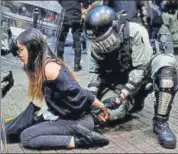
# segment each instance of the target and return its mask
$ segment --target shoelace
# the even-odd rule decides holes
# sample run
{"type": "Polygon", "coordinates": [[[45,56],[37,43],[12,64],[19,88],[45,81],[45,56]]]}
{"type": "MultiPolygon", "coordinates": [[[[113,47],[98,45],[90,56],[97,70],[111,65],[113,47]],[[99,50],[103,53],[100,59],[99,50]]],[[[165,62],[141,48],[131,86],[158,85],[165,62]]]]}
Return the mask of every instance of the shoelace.
{"type": "Polygon", "coordinates": [[[162,132],[163,131],[169,132],[170,131],[168,123],[165,122],[165,123],[160,124],[161,128],[160,126],[162,132]]]}

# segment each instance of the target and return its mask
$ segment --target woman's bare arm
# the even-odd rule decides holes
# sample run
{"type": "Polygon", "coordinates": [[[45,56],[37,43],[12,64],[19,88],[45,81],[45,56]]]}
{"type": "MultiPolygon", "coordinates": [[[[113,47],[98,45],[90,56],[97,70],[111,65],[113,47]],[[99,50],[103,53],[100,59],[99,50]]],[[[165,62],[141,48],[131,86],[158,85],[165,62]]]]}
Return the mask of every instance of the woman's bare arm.
{"type": "Polygon", "coordinates": [[[57,77],[60,71],[61,67],[60,65],[54,62],[50,62],[46,64],[45,67],[45,76],[47,79],[48,80],[55,80],[57,77]]]}

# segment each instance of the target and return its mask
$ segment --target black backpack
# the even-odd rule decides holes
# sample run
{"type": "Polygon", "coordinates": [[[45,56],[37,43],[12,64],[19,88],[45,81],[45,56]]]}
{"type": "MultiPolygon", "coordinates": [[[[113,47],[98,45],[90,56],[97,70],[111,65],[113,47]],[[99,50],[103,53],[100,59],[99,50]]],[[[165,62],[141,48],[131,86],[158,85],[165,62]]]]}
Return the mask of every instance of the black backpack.
{"type": "Polygon", "coordinates": [[[20,140],[20,135],[22,131],[31,126],[37,123],[36,119],[35,121],[36,116],[35,112],[39,110],[40,108],[36,106],[31,102],[30,103],[24,111],[18,116],[16,118],[9,121],[5,123],[5,128],[7,140],[8,143],[12,143],[19,142],[20,140]]]}

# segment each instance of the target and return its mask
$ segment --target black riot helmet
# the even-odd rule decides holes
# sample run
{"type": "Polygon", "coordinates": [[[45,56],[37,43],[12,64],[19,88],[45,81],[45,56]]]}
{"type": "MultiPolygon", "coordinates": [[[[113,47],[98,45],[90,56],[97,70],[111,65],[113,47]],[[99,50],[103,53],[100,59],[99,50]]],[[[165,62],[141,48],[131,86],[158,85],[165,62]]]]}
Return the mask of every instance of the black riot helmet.
{"type": "Polygon", "coordinates": [[[84,33],[86,38],[92,41],[92,46],[95,50],[97,52],[103,53],[110,52],[119,47],[121,43],[121,38],[119,32],[120,27],[121,27],[119,23],[119,17],[115,11],[111,8],[105,5],[100,5],[90,10],[87,15],[85,19],[84,26],[84,33]]]}

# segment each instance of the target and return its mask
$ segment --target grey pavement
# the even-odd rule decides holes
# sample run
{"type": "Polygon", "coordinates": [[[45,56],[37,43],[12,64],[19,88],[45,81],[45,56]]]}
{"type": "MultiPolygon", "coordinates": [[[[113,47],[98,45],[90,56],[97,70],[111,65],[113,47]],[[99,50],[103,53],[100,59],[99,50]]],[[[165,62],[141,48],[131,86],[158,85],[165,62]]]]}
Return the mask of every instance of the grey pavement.
{"type": "MultiPolygon", "coordinates": [[[[80,150],[82,149],[64,150],[31,150],[25,149],[19,144],[8,144],[8,152],[11,153],[178,153],[178,144],[176,149],[172,150],[166,149],[161,147],[157,142],[156,135],[152,131],[153,105],[155,100],[152,93],[146,99],[144,108],[141,112],[135,113],[131,116],[125,121],[121,121],[109,126],[103,130],[105,136],[107,136],[110,140],[110,144],[106,146],[101,148],[92,149],[88,149],[80,150]]],[[[5,98],[1,100],[1,105],[4,118],[16,116],[22,112],[27,106],[29,101],[27,95],[28,79],[22,68],[23,66],[21,62],[16,58],[12,57],[12,55],[8,55],[1,58],[1,69],[12,70],[15,79],[15,83],[13,88],[7,94],[5,98]]],[[[82,71],[76,73],[79,82],[82,87],[86,87],[87,85],[88,59],[87,54],[82,54],[82,63],[83,67],[82,71]]],[[[176,95],[175,102],[173,105],[169,122],[171,127],[174,131],[178,138],[178,95],[176,95]]],[[[70,69],[73,69],[73,64],[74,54],[72,49],[73,48],[69,47],[65,49],[65,55],[64,60],[70,69]]],[[[41,106],[42,104],[35,102],[37,105],[41,106]]],[[[176,57],[178,62],[178,55],[177,57],[176,57]]]]}

